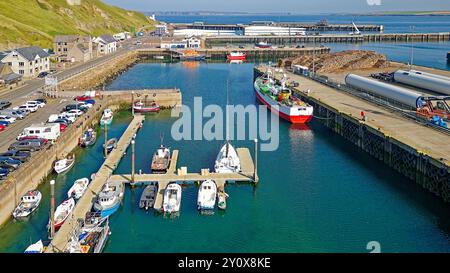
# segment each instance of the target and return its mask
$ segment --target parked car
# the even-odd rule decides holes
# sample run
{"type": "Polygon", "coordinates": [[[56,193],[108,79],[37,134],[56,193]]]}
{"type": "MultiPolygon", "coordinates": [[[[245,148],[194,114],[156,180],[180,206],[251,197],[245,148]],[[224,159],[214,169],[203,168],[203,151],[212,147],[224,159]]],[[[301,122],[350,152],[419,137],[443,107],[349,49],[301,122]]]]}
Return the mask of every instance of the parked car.
{"type": "Polygon", "coordinates": [[[24,113],[18,110],[7,109],[0,112],[1,115],[8,115],[13,117],[17,119],[23,119],[27,116],[24,113]]]}
{"type": "Polygon", "coordinates": [[[65,124],[67,126],[71,123],[68,119],[62,118],[58,118],[58,119],[50,123],[54,123],[65,124]]]}
{"type": "Polygon", "coordinates": [[[91,99],[91,98],[90,96],[82,95],[83,96],[78,96],[74,99],[77,101],[85,101],[91,99]]]}
{"type": "Polygon", "coordinates": [[[73,109],[69,111],[66,112],[70,115],[74,115],[78,117],[84,114],[84,111],[77,109],[73,109]]]}
{"type": "Polygon", "coordinates": [[[6,128],[6,126],[1,124],[0,125],[0,132],[5,130],[6,128]]]}
{"type": "Polygon", "coordinates": [[[40,108],[43,108],[46,104],[47,103],[37,101],[33,100],[35,101],[28,101],[24,104],[31,105],[36,105],[40,108]]]}
{"type": "Polygon", "coordinates": [[[19,160],[22,162],[24,162],[28,160],[28,159],[31,155],[31,153],[27,151],[11,150],[0,154],[0,158],[2,157],[6,157],[14,159],[19,160]]]}
{"type": "Polygon", "coordinates": [[[6,121],[10,123],[8,124],[11,124],[15,122],[16,120],[17,119],[13,117],[8,115],[0,115],[0,121],[6,121]]]}
{"type": "Polygon", "coordinates": [[[6,121],[0,121],[0,125],[1,125],[5,127],[7,127],[10,123],[6,121]]]}
{"type": "Polygon", "coordinates": [[[27,140],[22,140],[15,142],[9,146],[8,150],[13,150],[28,151],[33,152],[42,149],[43,146],[45,145],[44,140],[40,139],[25,139],[27,140]]]}
{"type": "Polygon", "coordinates": [[[8,101],[0,101],[0,110],[6,109],[7,108],[11,106],[11,103],[8,101]]]}
{"type": "Polygon", "coordinates": [[[44,71],[40,73],[39,72],[38,78],[45,78],[48,74],[49,76],[49,73],[44,71]]]}
{"type": "Polygon", "coordinates": [[[70,123],[76,122],[75,121],[77,117],[77,115],[72,113],[66,112],[62,112],[59,116],[59,118],[63,118],[69,120],[70,123]]]}
{"type": "Polygon", "coordinates": [[[59,123],[60,127],[60,132],[64,132],[67,127],[67,125],[63,123],[59,123]]]}
{"type": "Polygon", "coordinates": [[[44,98],[40,98],[35,100],[36,101],[42,103],[47,104],[47,100],[44,98]]]}
{"type": "Polygon", "coordinates": [[[30,111],[32,113],[36,112],[38,110],[38,106],[36,105],[23,104],[23,105],[18,106],[13,108],[13,110],[22,110],[22,109],[30,111]]]}
{"type": "Polygon", "coordinates": [[[0,168],[0,180],[4,179],[8,176],[9,172],[7,169],[0,168]]]}
{"type": "Polygon", "coordinates": [[[69,104],[64,107],[63,111],[69,111],[74,109],[78,109],[82,106],[79,104],[73,103],[75,104],[69,104]]]}
{"type": "Polygon", "coordinates": [[[96,101],[93,99],[88,99],[84,101],[86,103],[91,105],[95,105],[96,101]]]}

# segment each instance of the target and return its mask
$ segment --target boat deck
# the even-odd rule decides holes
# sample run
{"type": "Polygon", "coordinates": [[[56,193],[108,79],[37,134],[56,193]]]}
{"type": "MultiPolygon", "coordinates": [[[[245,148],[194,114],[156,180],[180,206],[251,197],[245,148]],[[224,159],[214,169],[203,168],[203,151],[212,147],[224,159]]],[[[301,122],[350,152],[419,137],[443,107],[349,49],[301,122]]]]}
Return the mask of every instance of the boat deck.
{"type": "Polygon", "coordinates": [[[97,173],[95,177],[90,184],[87,191],[77,203],[74,210],[56,234],[46,251],[50,253],[57,251],[62,251],[66,246],[71,233],[73,229],[77,224],[77,219],[84,219],[87,212],[91,210],[92,206],[92,201],[101,190],[103,186],[108,180],[118,165],[130,144],[133,137],[140,127],[140,125],[146,117],[142,115],[135,115],[128,127],[118,142],[117,148],[112,150],[97,173]]]}

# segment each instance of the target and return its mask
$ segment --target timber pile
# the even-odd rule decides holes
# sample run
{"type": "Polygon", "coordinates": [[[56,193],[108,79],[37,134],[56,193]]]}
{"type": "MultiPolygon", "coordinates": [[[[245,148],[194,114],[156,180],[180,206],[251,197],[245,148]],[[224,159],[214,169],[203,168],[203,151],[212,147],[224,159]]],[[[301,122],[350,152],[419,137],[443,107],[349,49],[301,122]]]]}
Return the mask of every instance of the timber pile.
{"type": "MultiPolygon", "coordinates": [[[[385,56],[374,51],[353,50],[344,51],[335,53],[319,54],[315,56],[315,69],[316,73],[333,73],[348,70],[368,69],[389,67],[389,62],[385,56]]],[[[313,67],[313,56],[309,55],[292,57],[281,60],[281,66],[287,68],[291,67],[294,65],[300,65],[308,67],[311,71],[313,67]]]]}

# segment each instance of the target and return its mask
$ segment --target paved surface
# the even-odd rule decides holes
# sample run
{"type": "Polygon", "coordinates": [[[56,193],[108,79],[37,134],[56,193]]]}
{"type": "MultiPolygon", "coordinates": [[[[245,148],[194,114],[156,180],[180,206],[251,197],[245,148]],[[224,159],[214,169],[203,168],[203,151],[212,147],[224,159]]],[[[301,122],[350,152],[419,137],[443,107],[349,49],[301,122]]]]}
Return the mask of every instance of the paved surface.
{"type": "Polygon", "coordinates": [[[55,247],[55,251],[59,250],[60,251],[64,250],[69,239],[74,226],[76,226],[76,222],[79,218],[84,219],[87,212],[91,210],[93,198],[98,194],[113,172],[117,167],[132,139],[134,135],[140,127],[140,125],[146,117],[142,115],[136,115],[131,122],[126,130],[123,134],[118,143],[117,148],[110,153],[90,184],[88,189],[79,201],[78,201],[74,210],[56,234],[50,245],[45,252],[53,252],[53,247],[55,247]]]}

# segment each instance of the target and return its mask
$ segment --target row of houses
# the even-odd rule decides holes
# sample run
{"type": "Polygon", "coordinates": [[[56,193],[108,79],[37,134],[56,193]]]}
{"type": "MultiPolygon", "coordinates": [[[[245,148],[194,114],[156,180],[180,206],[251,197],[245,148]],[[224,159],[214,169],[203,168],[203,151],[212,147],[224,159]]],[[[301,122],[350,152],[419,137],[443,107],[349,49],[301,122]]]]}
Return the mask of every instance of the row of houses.
{"type": "Polygon", "coordinates": [[[54,38],[54,48],[55,56],[59,62],[85,62],[91,59],[113,53],[117,50],[117,41],[122,39],[122,35],[117,39],[109,35],[104,35],[94,38],[89,36],[69,35],[61,35],[54,38]]]}

